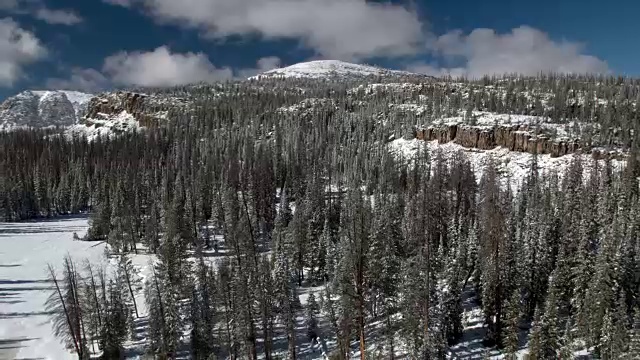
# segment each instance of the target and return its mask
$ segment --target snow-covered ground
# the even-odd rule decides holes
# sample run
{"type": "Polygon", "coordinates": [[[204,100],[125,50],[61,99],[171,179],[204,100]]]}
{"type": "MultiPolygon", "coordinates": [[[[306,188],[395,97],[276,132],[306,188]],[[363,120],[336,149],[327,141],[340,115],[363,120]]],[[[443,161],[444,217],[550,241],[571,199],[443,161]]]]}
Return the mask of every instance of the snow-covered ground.
{"type": "Polygon", "coordinates": [[[357,77],[399,75],[412,75],[411,73],[402,71],[392,70],[365,65],[354,64],[337,60],[319,60],[300,63],[286,67],[267,71],[259,75],[249,78],[249,80],[254,80],[264,78],[276,77],[289,78],[324,78],[330,76],[344,76],[357,77]]]}
{"type": "Polygon", "coordinates": [[[65,217],[52,220],[15,223],[0,223],[0,359],[50,359],[54,360],[73,359],[77,357],[65,349],[59,340],[54,337],[50,320],[44,305],[54,286],[48,279],[47,264],[51,263],[61,275],[60,269],[63,259],[67,254],[80,263],[86,259],[98,267],[104,260],[104,243],[73,241],[73,233],[83,236],[88,227],[87,218],[77,217],[65,217]]]}

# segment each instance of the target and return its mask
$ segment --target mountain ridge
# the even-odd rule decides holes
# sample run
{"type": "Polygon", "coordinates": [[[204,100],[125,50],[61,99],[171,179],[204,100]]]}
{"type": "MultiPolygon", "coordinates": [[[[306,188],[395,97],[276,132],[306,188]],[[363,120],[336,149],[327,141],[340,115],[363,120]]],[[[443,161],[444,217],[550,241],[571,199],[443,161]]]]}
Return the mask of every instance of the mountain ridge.
{"type": "Polygon", "coordinates": [[[76,91],[56,90],[26,90],[8,98],[0,104],[0,130],[9,130],[14,128],[27,127],[64,127],[73,125],[79,123],[86,110],[90,100],[95,95],[76,91]]]}
{"type": "Polygon", "coordinates": [[[350,77],[355,78],[359,77],[380,76],[422,76],[422,75],[405,71],[388,69],[374,66],[351,63],[338,60],[316,60],[314,61],[303,62],[280,68],[269,70],[255,76],[250,77],[249,80],[258,80],[268,78],[311,78],[316,79],[324,77],[350,77]]]}

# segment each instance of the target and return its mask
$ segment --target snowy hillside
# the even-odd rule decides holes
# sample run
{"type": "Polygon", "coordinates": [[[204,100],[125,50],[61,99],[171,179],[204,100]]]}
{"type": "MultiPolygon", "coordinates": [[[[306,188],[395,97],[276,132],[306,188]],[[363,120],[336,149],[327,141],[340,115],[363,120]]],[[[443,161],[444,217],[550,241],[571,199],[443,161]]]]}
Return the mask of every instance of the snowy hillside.
{"type": "Polygon", "coordinates": [[[361,65],[335,60],[320,60],[300,63],[282,68],[271,70],[248,79],[275,78],[320,78],[336,76],[341,77],[356,77],[379,76],[409,76],[414,74],[407,72],[387,69],[365,65],[361,65]]]}
{"type": "Polygon", "coordinates": [[[87,110],[87,106],[93,95],[89,94],[72,91],[24,91],[4,101],[0,106],[0,130],[7,130],[18,127],[34,127],[69,126],[77,123],[87,110]]]}

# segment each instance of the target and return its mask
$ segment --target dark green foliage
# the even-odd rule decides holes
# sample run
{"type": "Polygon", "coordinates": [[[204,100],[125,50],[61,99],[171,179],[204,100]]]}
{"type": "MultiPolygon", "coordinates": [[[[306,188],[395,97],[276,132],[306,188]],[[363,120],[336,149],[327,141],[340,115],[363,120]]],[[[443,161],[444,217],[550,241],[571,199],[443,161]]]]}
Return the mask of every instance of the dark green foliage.
{"type": "MultiPolygon", "coordinates": [[[[408,78],[402,87],[385,80],[375,88],[365,85],[373,79],[351,82],[283,80],[191,86],[148,91],[159,97],[180,97],[191,106],[180,112],[164,106],[145,110],[169,110],[169,121],[141,132],[91,140],[32,130],[0,134],[0,220],[7,221],[92,211],[87,240],[106,240],[112,253],[128,254],[147,251],[158,257],[151,276],[145,280],[151,354],[168,357],[188,348],[193,358],[270,359],[286,339],[287,357],[294,360],[301,349],[298,318],[304,314],[307,339],[336,338],[335,357],[343,359],[359,345],[363,357],[372,357],[368,349],[381,348],[382,356],[392,358],[400,347],[413,358],[440,359],[462,339],[469,304],[480,302],[487,344],[514,357],[527,326],[532,359],[564,357],[585,344],[603,359],[637,355],[638,322],[630,321],[640,298],[640,205],[638,148],[638,104],[639,82],[629,79],[550,75],[533,78],[428,81],[408,78]],[[481,169],[473,168],[465,154],[420,151],[408,162],[390,153],[387,143],[443,117],[461,115],[468,124],[477,121],[477,111],[538,115],[566,125],[568,134],[595,145],[619,148],[632,154],[625,169],[619,171],[608,161],[577,160],[559,174],[538,172],[539,156],[532,156],[524,184],[512,184],[502,175],[503,163],[488,163],[478,184],[481,169]],[[316,291],[303,306],[299,300],[300,288],[316,291]],[[420,104],[424,112],[404,111],[396,104],[420,104]],[[321,307],[314,303],[322,292],[321,307]],[[576,119],[585,126],[571,126],[576,119]]],[[[128,277],[94,274],[81,281],[69,270],[55,308],[57,332],[84,357],[96,342],[107,359],[121,356],[128,323],[135,312],[128,277]],[[69,304],[70,322],[65,318],[60,299],[69,304]]]]}

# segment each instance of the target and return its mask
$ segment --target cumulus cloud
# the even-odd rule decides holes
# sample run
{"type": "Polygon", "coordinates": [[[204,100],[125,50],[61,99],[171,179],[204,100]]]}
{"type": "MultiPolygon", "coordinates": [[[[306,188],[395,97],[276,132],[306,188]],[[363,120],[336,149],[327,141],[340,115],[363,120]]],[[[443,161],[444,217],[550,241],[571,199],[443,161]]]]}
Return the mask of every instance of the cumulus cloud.
{"type": "Polygon", "coordinates": [[[438,59],[446,64],[452,64],[461,63],[461,66],[446,67],[436,66],[432,64],[413,64],[408,69],[432,75],[444,75],[449,74],[453,76],[464,75],[471,77],[480,77],[484,75],[515,73],[526,75],[534,75],[543,72],[578,73],[605,73],[609,71],[607,63],[593,56],[584,54],[584,49],[581,44],[564,40],[560,41],[554,41],[545,33],[537,29],[526,26],[521,26],[508,33],[500,34],[491,29],[477,29],[466,35],[462,31],[456,30],[434,38],[427,45],[429,51],[438,59]]]}
{"type": "Polygon", "coordinates": [[[204,54],[185,53],[187,54],[173,53],[165,46],[164,46],[148,52],[121,52],[105,58],[102,71],[91,68],[72,68],[68,78],[51,78],[46,81],[46,87],[50,89],[67,90],[74,90],[92,93],[103,91],[115,86],[163,87],[204,82],[213,82],[237,79],[242,80],[262,72],[277,68],[281,62],[280,58],[273,56],[260,58],[256,63],[255,67],[232,70],[228,67],[216,68],[204,54]]]}
{"type": "Polygon", "coordinates": [[[42,59],[47,55],[47,51],[38,38],[32,33],[20,27],[16,22],[9,18],[0,19],[0,86],[10,87],[20,78],[24,75],[22,67],[42,59]]]}
{"type": "Polygon", "coordinates": [[[279,57],[271,56],[260,58],[257,62],[255,68],[251,68],[243,69],[237,71],[237,79],[245,79],[251,77],[269,70],[275,69],[281,66],[281,60],[279,57]]]}
{"type": "Polygon", "coordinates": [[[299,39],[303,45],[316,51],[318,55],[329,58],[353,60],[376,56],[398,56],[414,54],[420,49],[418,45],[423,39],[422,24],[419,19],[417,13],[399,5],[372,3],[362,0],[157,0],[102,0],[109,3],[129,7],[137,5],[158,22],[174,24],[199,29],[209,38],[219,38],[231,35],[248,35],[257,34],[268,39],[299,39]]]}
{"type": "Polygon", "coordinates": [[[68,26],[77,24],[83,21],[78,15],[71,11],[67,10],[53,10],[45,8],[41,8],[36,10],[34,16],[38,19],[43,21],[49,24],[56,25],[66,25],[68,26]]]}
{"type": "Polygon", "coordinates": [[[12,14],[24,15],[28,15],[52,25],[66,25],[68,26],[80,23],[84,20],[72,10],[64,9],[49,9],[42,0],[0,0],[0,10],[6,11],[12,14]]]}
{"type": "Polygon", "coordinates": [[[234,76],[231,68],[218,68],[212,64],[206,55],[202,53],[171,53],[168,47],[163,46],[149,52],[122,52],[111,56],[105,59],[103,70],[116,85],[129,85],[149,87],[158,87],[187,84],[201,82],[212,82],[230,79],[234,76]]]}
{"type": "Polygon", "coordinates": [[[50,89],[65,90],[72,90],[90,93],[95,93],[100,92],[109,88],[111,84],[110,80],[105,77],[100,71],[91,68],[87,69],[77,67],[72,69],[71,70],[70,78],[51,78],[46,81],[46,87],[50,89]]]}

